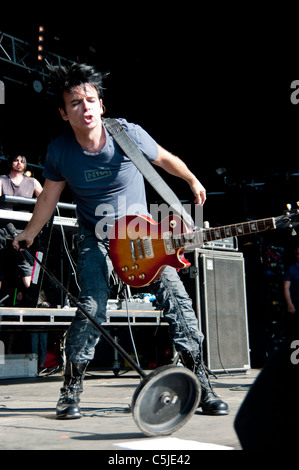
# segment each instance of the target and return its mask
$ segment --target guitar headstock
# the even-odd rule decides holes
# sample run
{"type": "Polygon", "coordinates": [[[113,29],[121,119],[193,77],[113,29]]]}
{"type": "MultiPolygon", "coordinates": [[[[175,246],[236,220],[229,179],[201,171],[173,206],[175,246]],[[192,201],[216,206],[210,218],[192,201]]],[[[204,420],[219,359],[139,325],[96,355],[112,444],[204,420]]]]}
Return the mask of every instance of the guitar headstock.
{"type": "Polygon", "coordinates": [[[299,222],[299,201],[296,203],[297,207],[296,209],[292,209],[292,205],[291,204],[287,204],[287,210],[280,216],[275,218],[276,226],[276,228],[285,228],[292,229],[292,235],[294,236],[298,235],[295,229],[299,222]]]}

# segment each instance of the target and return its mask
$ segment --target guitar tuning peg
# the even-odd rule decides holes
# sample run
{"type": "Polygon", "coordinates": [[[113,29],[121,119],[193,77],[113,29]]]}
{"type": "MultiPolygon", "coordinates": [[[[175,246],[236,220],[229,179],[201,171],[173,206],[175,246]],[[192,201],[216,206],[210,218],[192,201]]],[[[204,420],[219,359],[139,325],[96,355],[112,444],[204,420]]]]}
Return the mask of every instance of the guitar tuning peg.
{"type": "Polygon", "coordinates": [[[291,204],[287,204],[286,206],[288,210],[291,210],[292,209],[292,205],[291,204]]]}

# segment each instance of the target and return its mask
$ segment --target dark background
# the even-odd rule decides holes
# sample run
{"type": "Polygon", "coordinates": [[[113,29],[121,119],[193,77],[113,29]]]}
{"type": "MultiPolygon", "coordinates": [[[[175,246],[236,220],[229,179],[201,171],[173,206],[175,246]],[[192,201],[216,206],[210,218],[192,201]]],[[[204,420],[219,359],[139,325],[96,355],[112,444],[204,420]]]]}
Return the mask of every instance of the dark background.
{"type": "MultiPolygon", "coordinates": [[[[212,6],[207,12],[200,6],[192,9],[189,4],[155,6],[151,3],[142,5],[130,3],[130,7],[116,5],[109,6],[80,5],[76,10],[70,6],[66,13],[56,10],[43,15],[35,22],[24,21],[0,23],[0,30],[36,45],[39,24],[45,27],[46,48],[50,51],[75,61],[86,62],[110,74],[105,83],[106,89],[104,100],[108,116],[125,118],[142,126],[163,146],[183,159],[206,187],[208,196],[204,209],[204,218],[214,226],[279,215],[288,203],[295,205],[299,199],[298,188],[299,175],[298,142],[299,106],[291,103],[291,83],[299,78],[296,13],[287,9],[259,8],[255,10],[212,6]]],[[[252,341],[258,338],[262,351],[257,347],[255,356],[257,361],[263,360],[264,351],[272,341],[277,322],[283,324],[283,301],[281,297],[281,279],[285,267],[291,260],[293,247],[298,243],[298,236],[292,237],[290,231],[268,233],[239,239],[239,248],[245,255],[249,305],[249,319],[252,341]],[[280,306],[279,312],[271,307],[276,299],[280,306]],[[273,275],[277,281],[273,289],[273,275]]],[[[27,74],[27,87],[10,81],[6,83],[6,104],[1,106],[0,135],[0,154],[7,156],[16,153],[25,154],[29,162],[42,164],[48,143],[63,129],[57,112],[52,106],[51,97],[44,92],[38,94],[32,89],[33,74],[27,74]]],[[[167,181],[182,200],[193,202],[188,186],[183,182],[163,173],[167,181]]],[[[13,71],[13,66],[0,61],[0,78],[13,71]]],[[[155,201],[157,196],[149,187],[149,200],[155,201]]],[[[41,171],[35,170],[35,175],[42,181],[41,171]]]]}
{"type": "MultiPolygon", "coordinates": [[[[89,63],[110,74],[105,83],[106,89],[104,100],[108,116],[121,117],[140,124],[163,146],[182,158],[198,176],[210,194],[205,207],[206,218],[214,225],[240,221],[249,217],[264,217],[280,213],[287,203],[296,201],[298,160],[297,155],[297,129],[299,106],[291,103],[291,83],[299,77],[295,38],[291,33],[290,17],[273,19],[269,12],[262,16],[253,12],[230,11],[226,9],[207,12],[181,8],[161,11],[157,8],[129,9],[116,7],[116,11],[106,6],[93,16],[91,7],[77,15],[56,16],[51,22],[46,16],[36,22],[0,23],[0,30],[31,43],[37,49],[38,25],[45,26],[45,48],[71,60],[89,63]],[[225,173],[219,176],[215,171],[219,168],[225,168],[225,173]]],[[[1,107],[0,142],[1,153],[5,156],[18,152],[25,154],[29,163],[43,162],[48,142],[63,128],[49,95],[44,92],[37,94],[31,86],[36,75],[28,73],[26,87],[6,80],[6,105],[1,107]]],[[[166,175],[168,181],[183,200],[192,199],[187,185],[166,175]]],[[[14,66],[0,61],[0,76],[12,75],[14,66]]]]}

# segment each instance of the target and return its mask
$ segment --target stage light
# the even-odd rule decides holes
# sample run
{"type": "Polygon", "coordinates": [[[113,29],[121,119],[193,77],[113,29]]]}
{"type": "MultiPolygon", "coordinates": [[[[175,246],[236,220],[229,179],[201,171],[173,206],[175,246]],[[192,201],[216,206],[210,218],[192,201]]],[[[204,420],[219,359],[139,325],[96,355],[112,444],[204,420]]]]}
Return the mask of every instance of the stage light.
{"type": "Polygon", "coordinates": [[[26,171],[25,174],[26,177],[31,177],[32,175],[33,174],[29,171],[26,171]]]}
{"type": "Polygon", "coordinates": [[[44,57],[44,49],[43,45],[44,41],[44,34],[45,30],[44,26],[39,26],[38,44],[38,57],[37,55],[38,61],[43,61],[44,57]]]}

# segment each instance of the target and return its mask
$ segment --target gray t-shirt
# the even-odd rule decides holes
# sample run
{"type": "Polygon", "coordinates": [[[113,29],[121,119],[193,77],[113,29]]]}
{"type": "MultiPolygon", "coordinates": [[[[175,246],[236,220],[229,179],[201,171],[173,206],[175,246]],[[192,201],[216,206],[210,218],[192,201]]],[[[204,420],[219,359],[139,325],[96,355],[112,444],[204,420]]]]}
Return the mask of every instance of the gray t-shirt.
{"type": "MultiPolygon", "coordinates": [[[[106,137],[106,144],[98,154],[91,155],[83,151],[76,139],[71,129],[49,144],[45,162],[43,176],[47,179],[55,181],[67,181],[77,207],[77,215],[79,224],[94,231],[96,225],[101,233],[113,225],[116,220],[123,215],[137,213],[144,215],[148,215],[146,196],[143,176],[131,161],[124,153],[105,129],[106,137]]],[[[151,136],[139,126],[128,122],[123,119],[118,119],[130,137],[137,145],[149,161],[154,161],[158,155],[158,145],[151,136]]]]}
{"type": "MultiPolygon", "coordinates": [[[[25,176],[19,185],[16,185],[11,179],[9,175],[1,175],[0,178],[1,191],[2,195],[24,197],[29,198],[33,198],[34,192],[35,182],[35,178],[25,176]]],[[[0,208],[7,210],[16,210],[27,211],[29,206],[21,204],[15,204],[6,202],[4,203],[0,203],[0,208]]],[[[30,207],[33,208],[33,206],[30,207]]]]}

